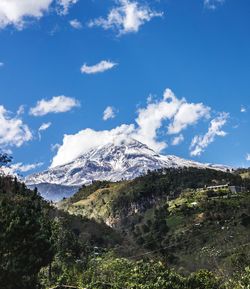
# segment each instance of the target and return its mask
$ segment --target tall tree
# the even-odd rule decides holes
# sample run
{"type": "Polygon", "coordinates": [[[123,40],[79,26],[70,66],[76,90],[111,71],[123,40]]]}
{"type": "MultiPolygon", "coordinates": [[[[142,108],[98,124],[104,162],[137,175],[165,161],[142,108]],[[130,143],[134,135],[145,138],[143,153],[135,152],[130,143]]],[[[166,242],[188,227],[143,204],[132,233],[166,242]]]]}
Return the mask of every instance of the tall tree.
{"type": "Polygon", "coordinates": [[[1,288],[10,289],[35,289],[37,284],[36,276],[42,267],[48,265],[53,256],[53,246],[51,229],[52,227],[48,216],[49,208],[41,198],[34,192],[27,189],[25,191],[21,190],[21,184],[17,185],[14,181],[10,181],[9,177],[2,177],[0,192],[0,280],[1,288]]]}

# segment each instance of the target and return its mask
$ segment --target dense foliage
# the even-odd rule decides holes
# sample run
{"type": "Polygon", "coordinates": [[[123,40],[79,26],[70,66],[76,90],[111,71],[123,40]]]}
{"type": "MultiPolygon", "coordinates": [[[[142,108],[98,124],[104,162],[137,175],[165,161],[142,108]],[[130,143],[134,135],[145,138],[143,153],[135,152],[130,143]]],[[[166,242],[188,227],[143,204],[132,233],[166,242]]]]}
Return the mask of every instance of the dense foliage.
{"type": "Polygon", "coordinates": [[[217,276],[213,273],[206,270],[200,270],[187,276],[183,276],[171,269],[163,263],[159,261],[149,260],[141,260],[137,261],[130,259],[117,257],[111,252],[91,256],[85,267],[79,264],[69,267],[70,269],[67,276],[64,275],[64,284],[70,284],[76,288],[83,289],[83,288],[90,289],[176,289],[249,289],[250,271],[248,267],[241,275],[236,275],[228,281],[226,276],[217,276]]]}
{"type": "Polygon", "coordinates": [[[49,218],[49,207],[35,191],[27,190],[23,184],[18,183],[16,179],[14,181],[9,177],[0,177],[0,283],[3,289],[34,289],[37,282],[36,278],[38,273],[42,267],[47,265],[52,260],[53,252],[53,244],[51,238],[52,234],[51,222],[49,218]]]}
{"type": "Polygon", "coordinates": [[[66,213],[58,211],[39,196],[36,190],[33,191],[26,188],[24,184],[17,181],[17,179],[7,176],[0,176],[0,280],[1,288],[10,289],[34,289],[49,286],[52,284],[69,283],[73,282],[78,273],[80,274],[86,266],[89,254],[93,251],[94,246],[102,246],[106,248],[112,247],[116,244],[121,242],[119,235],[103,224],[98,224],[94,221],[75,216],[71,216],[66,213]]]}

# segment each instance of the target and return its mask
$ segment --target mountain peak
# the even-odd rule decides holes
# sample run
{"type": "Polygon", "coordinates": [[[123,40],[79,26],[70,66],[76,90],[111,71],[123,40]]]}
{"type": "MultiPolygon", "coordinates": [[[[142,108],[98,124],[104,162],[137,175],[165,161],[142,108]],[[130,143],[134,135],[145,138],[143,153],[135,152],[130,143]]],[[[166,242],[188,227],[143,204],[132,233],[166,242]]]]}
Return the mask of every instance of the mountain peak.
{"type": "MultiPolygon", "coordinates": [[[[132,179],[151,171],[159,169],[172,167],[176,168],[181,167],[195,167],[202,168],[213,167],[213,166],[183,159],[175,156],[167,155],[160,155],[146,145],[134,139],[125,139],[106,144],[90,151],[82,155],[70,163],[52,168],[40,173],[34,174],[26,177],[25,181],[28,186],[32,187],[37,186],[41,193],[45,196],[44,188],[48,189],[51,184],[54,187],[56,195],[56,188],[59,186],[61,190],[61,195],[66,190],[72,192],[72,186],[75,190],[79,187],[85,184],[89,184],[96,180],[119,181],[123,179],[132,179]]],[[[223,169],[223,167],[214,167],[218,169],[223,169]]]]}

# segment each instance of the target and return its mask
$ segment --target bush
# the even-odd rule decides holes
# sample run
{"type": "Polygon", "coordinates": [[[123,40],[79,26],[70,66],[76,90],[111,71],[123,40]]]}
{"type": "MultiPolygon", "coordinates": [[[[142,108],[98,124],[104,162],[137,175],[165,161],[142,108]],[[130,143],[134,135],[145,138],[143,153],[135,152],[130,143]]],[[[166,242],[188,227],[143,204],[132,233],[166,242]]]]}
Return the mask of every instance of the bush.
{"type": "Polygon", "coordinates": [[[205,270],[201,270],[197,272],[192,274],[191,275],[188,279],[187,284],[188,284],[188,288],[193,289],[217,289],[222,288],[221,285],[221,280],[218,278],[211,272],[205,270]]]}

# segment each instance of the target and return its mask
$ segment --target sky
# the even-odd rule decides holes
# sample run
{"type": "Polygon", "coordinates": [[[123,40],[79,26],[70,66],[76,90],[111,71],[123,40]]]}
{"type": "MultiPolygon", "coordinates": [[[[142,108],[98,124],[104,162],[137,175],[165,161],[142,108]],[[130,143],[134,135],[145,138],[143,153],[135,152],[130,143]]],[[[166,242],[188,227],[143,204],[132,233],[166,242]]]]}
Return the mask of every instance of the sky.
{"type": "Polygon", "coordinates": [[[133,138],[146,144],[158,153],[171,154],[201,162],[225,164],[235,167],[250,167],[250,136],[249,132],[250,108],[250,1],[243,0],[76,0],[0,0],[0,150],[13,156],[12,168],[24,175],[69,162],[91,149],[107,143],[129,138],[133,138]]]}

